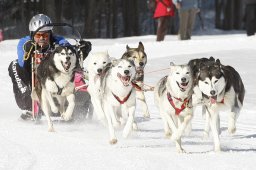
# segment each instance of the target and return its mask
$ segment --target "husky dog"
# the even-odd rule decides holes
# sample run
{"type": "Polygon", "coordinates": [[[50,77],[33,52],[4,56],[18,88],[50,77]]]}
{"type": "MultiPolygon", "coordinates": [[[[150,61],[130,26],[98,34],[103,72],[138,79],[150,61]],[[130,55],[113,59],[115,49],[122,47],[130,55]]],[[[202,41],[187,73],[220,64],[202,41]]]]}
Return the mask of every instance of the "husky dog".
{"type": "Polygon", "coordinates": [[[114,129],[114,125],[119,123],[115,121],[121,120],[128,112],[127,121],[123,131],[123,137],[127,137],[132,130],[133,126],[135,110],[136,102],[136,94],[135,90],[132,85],[132,82],[135,76],[135,67],[132,61],[124,59],[121,59],[112,61],[112,66],[106,74],[102,79],[102,83],[101,86],[103,91],[102,98],[102,103],[104,112],[107,120],[110,137],[110,144],[114,144],[117,143],[117,140],[114,129]]]}
{"type": "Polygon", "coordinates": [[[143,112],[144,117],[150,117],[147,104],[146,104],[144,92],[141,88],[142,85],[143,87],[144,77],[144,68],[147,62],[147,56],[144,50],[144,47],[141,41],[139,44],[137,48],[131,48],[127,45],[126,47],[127,51],[122,55],[122,59],[126,59],[131,60],[134,62],[136,69],[135,81],[136,93],[136,98],[142,102],[142,106],[143,112]]]}
{"type": "Polygon", "coordinates": [[[109,52],[99,52],[93,54],[90,59],[87,66],[89,83],[88,90],[91,96],[91,100],[93,104],[95,112],[99,120],[103,122],[104,124],[105,119],[105,115],[102,109],[101,100],[101,83],[101,78],[105,76],[106,71],[109,67],[111,63],[110,57],[108,53],[109,52]]]}
{"type": "Polygon", "coordinates": [[[159,110],[162,119],[164,124],[165,136],[171,136],[171,139],[175,141],[176,145],[177,152],[185,152],[181,146],[181,137],[184,131],[189,124],[193,116],[192,101],[191,102],[193,82],[192,79],[192,74],[188,65],[175,65],[171,62],[170,71],[169,75],[164,77],[159,81],[154,90],[155,99],[155,103],[159,110]]]}
{"type": "Polygon", "coordinates": [[[49,54],[49,56],[44,59],[40,64],[37,69],[37,75],[38,83],[35,88],[42,109],[47,119],[48,123],[48,129],[50,132],[54,131],[53,124],[50,117],[51,113],[56,113],[60,112],[62,117],[67,121],[71,118],[75,104],[74,87],[75,89],[74,82],[74,70],[76,66],[77,62],[76,54],[74,50],[71,46],[57,46],[54,52],[49,54]],[[55,105],[54,98],[58,99],[59,108],[55,105]],[[68,101],[68,105],[65,111],[64,106],[66,100],[68,101]]]}
{"type": "Polygon", "coordinates": [[[198,103],[202,103],[206,113],[206,125],[204,131],[205,138],[208,135],[210,127],[211,129],[214,140],[214,151],[221,151],[219,136],[220,132],[220,128],[219,111],[227,110],[230,112],[229,115],[228,129],[229,133],[235,133],[236,129],[236,121],[238,117],[243,104],[245,92],[244,86],[241,78],[239,74],[233,67],[229,66],[225,66],[221,64],[219,59],[215,60],[214,58],[211,58],[207,61],[201,61],[200,59],[196,61],[190,61],[191,64],[193,62],[198,63],[199,69],[195,70],[196,80],[194,91],[198,91],[202,94],[199,94],[198,92],[193,95],[193,100],[198,101],[198,103]]]}

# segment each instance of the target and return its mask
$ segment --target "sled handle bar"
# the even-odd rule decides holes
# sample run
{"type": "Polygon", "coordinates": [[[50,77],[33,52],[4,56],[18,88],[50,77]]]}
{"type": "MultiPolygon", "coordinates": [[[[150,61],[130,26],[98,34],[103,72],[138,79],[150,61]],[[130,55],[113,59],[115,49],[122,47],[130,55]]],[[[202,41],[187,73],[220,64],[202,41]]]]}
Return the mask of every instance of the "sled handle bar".
{"type": "Polygon", "coordinates": [[[70,24],[66,23],[48,23],[50,24],[46,24],[42,26],[40,26],[37,30],[36,28],[36,32],[35,30],[32,35],[32,39],[34,40],[34,38],[33,38],[36,33],[41,29],[48,26],[53,26],[51,27],[58,26],[67,26],[71,28],[72,28],[73,31],[77,34],[80,41],[82,40],[81,35],[78,30],[74,28],[75,27],[70,24]]]}

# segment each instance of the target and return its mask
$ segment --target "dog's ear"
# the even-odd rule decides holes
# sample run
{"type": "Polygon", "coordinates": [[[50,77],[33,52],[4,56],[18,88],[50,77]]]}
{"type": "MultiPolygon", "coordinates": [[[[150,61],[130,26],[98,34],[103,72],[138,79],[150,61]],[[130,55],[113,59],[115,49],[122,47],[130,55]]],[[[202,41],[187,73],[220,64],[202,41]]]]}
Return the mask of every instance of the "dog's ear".
{"type": "Polygon", "coordinates": [[[127,44],[126,48],[128,52],[130,49],[130,48],[127,44]]]}
{"type": "Polygon", "coordinates": [[[215,59],[212,55],[209,59],[211,61],[215,61],[215,59]]]}
{"type": "Polygon", "coordinates": [[[118,60],[116,59],[114,59],[110,62],[113,63],[110,65],[115,66],[118,64],[118,60]]]}
{"type": "Polygon", "coordinates": [[[144,51],[144,46],[142,42],[139,42],[138,48],[140,51],[144,51]]]}
{"type": "Polygon", "coordinates": [[[221,64],[219,58],[218,60],[217,58],[216,63],[220,65],[221,64]]]}

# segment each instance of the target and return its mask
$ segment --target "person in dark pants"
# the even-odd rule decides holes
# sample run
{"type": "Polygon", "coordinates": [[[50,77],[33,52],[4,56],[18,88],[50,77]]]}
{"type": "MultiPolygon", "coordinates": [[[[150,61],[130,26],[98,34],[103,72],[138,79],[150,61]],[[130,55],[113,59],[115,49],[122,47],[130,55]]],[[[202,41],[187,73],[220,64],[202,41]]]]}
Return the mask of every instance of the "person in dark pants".
{"type": "Polygon", "coordinates": [[[246,31],[247,35],[250,36],[254,35],[256,31],[256,0],[245,0],[246,8],[245,12],[245,16],[246,22],[245,21],[246,31]]]}
{"type": "Polygon", "coordinates": [[[156,8],[154,14],[154,19],[157,19],[157,41],[163,41],[165,36],[167,33],[170,22],[170,17],[174,16],[174,6],[172,2],[172,0],[156,0],[156,8]]]}
{"type": "Polygon", "coordinates": [[[173,0],[173,1],[175,5],[178,10],[179,14],[179,39],[182,40],[190,40],[192,35],[192,31],[194,26],[196,15],[199,11],[198,4],[198,0],[173,0]]]}

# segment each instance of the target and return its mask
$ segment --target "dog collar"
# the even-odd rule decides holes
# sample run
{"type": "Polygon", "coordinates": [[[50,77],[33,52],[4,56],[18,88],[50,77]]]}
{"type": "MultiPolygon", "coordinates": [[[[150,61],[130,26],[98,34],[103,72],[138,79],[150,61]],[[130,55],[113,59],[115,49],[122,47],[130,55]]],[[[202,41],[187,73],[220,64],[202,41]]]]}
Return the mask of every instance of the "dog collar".
{"type": "Polygon", "coordinates": [[[183,102],[181,106],[181,108],[177,108],[174,103],[174,102],[170,93],[168,91],[167,96],[167,98],[172,107],[175,109],[175,115],[179,115],[180,113],[181,112],[186,108],[189,102],[190,101],[186,98],[182,101],[182,99],[174,97],[175,99],[181,102],[182,102],[183,102]]]}
{"type": "Polygon", "coordinates": [[[124,104],[129,98],[132,92],[132,90],[131,90],[126,97],[122,100],[116,95],[112,92],[112,94],[120,104],[124,104]]]}

